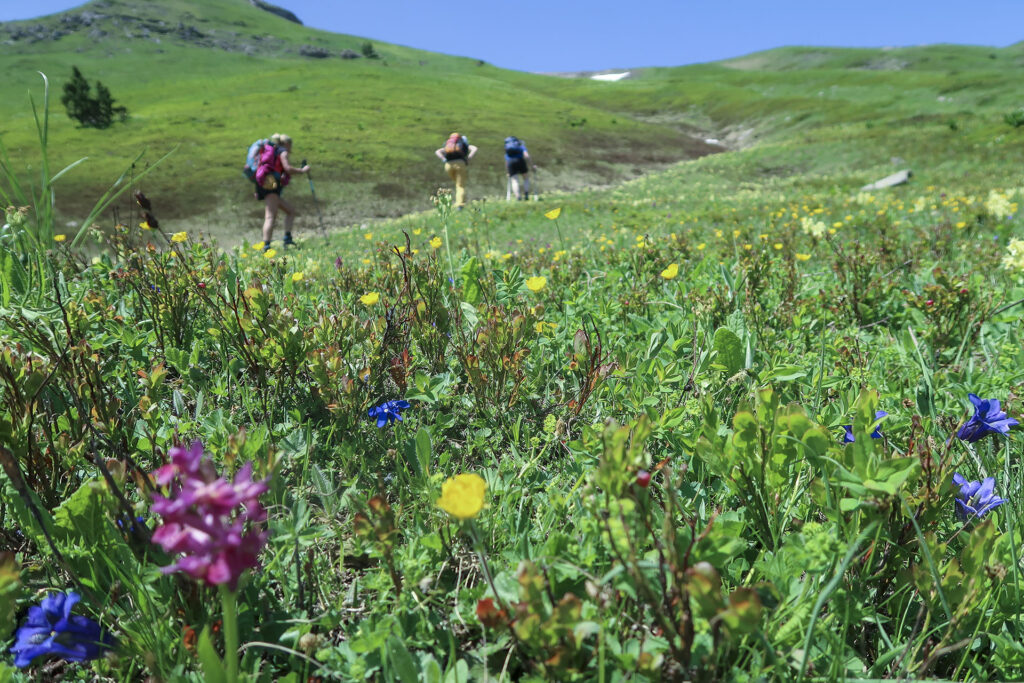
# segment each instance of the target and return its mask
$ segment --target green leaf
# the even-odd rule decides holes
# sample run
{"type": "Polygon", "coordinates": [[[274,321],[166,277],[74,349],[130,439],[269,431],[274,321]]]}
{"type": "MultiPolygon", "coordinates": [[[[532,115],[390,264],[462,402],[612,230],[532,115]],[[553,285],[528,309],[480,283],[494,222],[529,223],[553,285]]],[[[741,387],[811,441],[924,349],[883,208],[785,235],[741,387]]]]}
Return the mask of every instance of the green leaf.
{"type": "Polygon", "coordinates": [[[471,332],[475,329],[479,321],[479,317],[476,308],[471,302],[463,301],[460,305],[464,319],[468,325],[468,331],[471,332]]]}
{"type": "Polygon", "coordinates": [[[482,291],[479,283],[480,273],[480,268],[479,263],[475,257],[472,257],[463,265],[460,271],[462,290],[462,299],[472,305],[476,304],[480,301],[482,291]]]}
{"type": "Polygon", "coordinates": [[[442,677],[442,671],[440,665],[432,654],[426,653],[421,655],[420,664],[420,669],[422,673],[422,679],[423,683],[441,683],[442,677]]]}
{"type": "Polygon", "coordinates": [[[744,352],[742,343],[739,337],[729,329],[723,327],[716,330],[713,342],[717,363],[725,368],[725,372],[731,375],[736,373],[744,367],[744,352]]]}
{"type": "Polygon", "coordinates": [[[764,377],[764,381],[787,382],[806,377],[807,371],[799,366],[793,365],[784,365],[772,369],[764,377]]]}
{"type": "Polygon", "coordinates": [[[197,650],[198,655],[204,674],[204,679],[205,683],[227,683],[227,676],[223,663],[217,654],[211,640],[209,626],[203,628],[198,641],[197,650]]]}
{"type": "Polygon", "coordinates": [[[396,678],[404,683],[417,683],[419,680],[419,673],[411,654],[404,644],[396,636],[390,636],[387,642],[387,652],[390,663],[396,678]]]}
{"type": "Polygon", "coordinates": [[[422,427],[417,431],[415,438],[416,454],[419,464],[420,470],[425,476],[429,476],[432,448],[430,435],[426,428],[422,427]]]}

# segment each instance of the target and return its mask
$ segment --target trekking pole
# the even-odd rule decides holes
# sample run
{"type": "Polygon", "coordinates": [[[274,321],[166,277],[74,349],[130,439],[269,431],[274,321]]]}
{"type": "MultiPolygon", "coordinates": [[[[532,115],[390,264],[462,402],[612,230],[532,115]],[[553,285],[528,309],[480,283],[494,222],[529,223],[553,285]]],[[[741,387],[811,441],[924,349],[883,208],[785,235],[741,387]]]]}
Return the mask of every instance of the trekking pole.
{"type": "MultiPolygon", "coordinates": [[[[317,211],[321,236],[326,236],[326,234],[322,218],[322,215],[316,195],[312,177],[310,173],[307,172],[307,176],[315,207],[317,211]]],[[[307,164],[307,160],[303,159],[301,163],[304,168],[307,164]]]]}

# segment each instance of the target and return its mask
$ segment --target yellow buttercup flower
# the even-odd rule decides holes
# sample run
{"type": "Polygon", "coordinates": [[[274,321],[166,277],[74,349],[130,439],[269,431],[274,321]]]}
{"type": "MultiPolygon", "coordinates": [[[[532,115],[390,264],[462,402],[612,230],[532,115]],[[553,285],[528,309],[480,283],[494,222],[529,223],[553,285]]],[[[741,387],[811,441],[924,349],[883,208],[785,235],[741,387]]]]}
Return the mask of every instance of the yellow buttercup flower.
{"type": "Polygon", "coordinates": [[[430,240],[430,246],[435,249],[441,248],[443,242],[440,237],[435,237],[430,240]]]}
{"type": "Polygon", "coordinates": [[[775,250],[782,250],[784,245],[781,243],[776,243],[773,245],[775,250]]]}
{"type": "Polygon", "coordinates": [[[811,256],[810,254],[802,253],[796,253],[795,258],[800,261],[805,261],[810,260],[811,256]]]}
{"type": "Polygon", "coordinates": [[[368,233],[364,233],[364,238],[368,241],[373,239],[373,233],[371,232],[366,232],[368,233]]]}
{"type": "Polygon", "coordinates": [[[182,231],[173,234],[171,238],[171,242],[180,243],[185,241],[188,239],[188,235],[186,231],[182,231]]]}
{"type": "Polygon", "coordinates": [[[473,473],[455,475],[443,483],[441,496],[436,502],[437,506],[452,516],[460,520],[467,520],[475,518],[483,506],[487,484],[482,477],[473,473]]]}
{"type": "Polygon", "coordinates": [[[544,214],[548,219],[553,220],[557,219],[560,215],[561,211],[561,207],[559,207],[549,211],[544,214]]]}
{"type": "Polygon", "coordinates": [[[300,271],[292,274],[291,278],[293,282],[301,282],[304,278],[304,273],[300,271]]]}
{"type": "Polygon", "coordinates": [[[665,269],[661,273],[661,277],[670,280],[674,278],[678,275],[678,264],[672,263],[665,269]]]}
{"type": "Polygon", "coordinates": [[[62,234],[57,234],[59,235],[54,235],[54,238],[53,238],[55,242],[64,242],[66,239],[66,235],[62,234]]]}
{"type": "Polygon", "coordinates": [[[265,259],[272,259],[276,254],[277,253],[275,249],[269,249],[263,253],[265,259]]]}
{"type": "Polygon", "coordinates": [[[422,228],[414,228],[412,232],[414,236],[419,236],[422,232],[422,228]]]}
{"type": "Polygon", "coordinates": [[[546,285],[546,277],[540,276],[536,276],[526,279],[526,285],[529,290],[535,293],[540,292],[546,285]]]}
{"type": "Polygon", "coordinates": [[[706,248],[706,244],[705,243],[701,243],[697,245],[697,248],[700,252],[700,250],[704,250],[706,248]]]}
{"type": "Polygon", "coordinates": [[[360,297],[360,301],[365,305],[371,306],[379,302],[380,296],[378,292],[369,292],[360,297]]]}
{"type": "Polygon", "coordinates": [[[257,251],[263,249],[265,245],[265,242],[261,241],[252,245],[252,249],[257,251]]]}
{"type": "Polygon", "coordinates": [[[144,221],[138,225],[140,226],[139,227],[145,230],[149,230],[152,229],[148,222],[149,221],[144,221]]]}

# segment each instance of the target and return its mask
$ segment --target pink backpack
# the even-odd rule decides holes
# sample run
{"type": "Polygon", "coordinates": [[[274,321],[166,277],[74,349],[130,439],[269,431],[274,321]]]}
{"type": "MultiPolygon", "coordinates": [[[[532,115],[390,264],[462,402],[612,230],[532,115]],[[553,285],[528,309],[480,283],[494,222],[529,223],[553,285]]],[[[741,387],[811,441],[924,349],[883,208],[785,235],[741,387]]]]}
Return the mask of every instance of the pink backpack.
{"type": "Polygon", "coordinates": [[[287,185],[289,178],[283,171],[283,166],[280,159],[280,149],[271,143],[266,143],[259,157],[259,163],[255,176],[255,182],[265,189],[272,190],[278,187],[287,185]]]}

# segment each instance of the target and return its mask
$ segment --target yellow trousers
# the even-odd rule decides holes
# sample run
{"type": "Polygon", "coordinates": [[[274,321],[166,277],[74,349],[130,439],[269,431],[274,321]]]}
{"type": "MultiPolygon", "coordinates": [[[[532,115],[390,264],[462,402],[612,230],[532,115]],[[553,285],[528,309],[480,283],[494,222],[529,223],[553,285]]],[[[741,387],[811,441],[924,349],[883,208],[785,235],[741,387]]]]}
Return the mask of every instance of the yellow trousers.
{"type": "Polygon", "coordinates": [[[463,161],[457,160],[445,162],[445,169],[449,176],[454,181],[456,188],[454,206],[459,207],[465,206],[466,202],[466,187],[468,179],[468,165],[463,161]]]}

